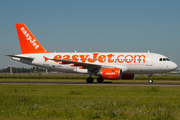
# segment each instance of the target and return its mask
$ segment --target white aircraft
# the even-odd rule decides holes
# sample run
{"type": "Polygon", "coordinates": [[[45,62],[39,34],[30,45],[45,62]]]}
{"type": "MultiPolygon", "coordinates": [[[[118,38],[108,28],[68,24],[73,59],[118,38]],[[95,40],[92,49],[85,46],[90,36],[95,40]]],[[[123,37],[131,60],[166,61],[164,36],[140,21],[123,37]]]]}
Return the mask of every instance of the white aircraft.
{"type": "Polygon", "coordinates": [[[53,53],[45,50],[33,35],[25,25],[26,24],[16,24],[17,31],[21,48],[22,54],[14,55],[6,55],[12,58],[11,59],[27,64],[44,68],[56,71],[66,72],[73,73],[80,73],[89,74],[89,77],[86,79],[87,83],[93,83],[94,79],[91,76],[95,75],[98,76],[97,81],[98,83],[102,83],[104,79],[116,80],[121,79],[133,79],[135,74],[149,74],[149,83],[153,83],[153,80],[151,78],[152,74],[157,73],[163,73],[171,71],[177,69],[177,65],[173,62],[169,60],[166,56],[159,54],[147,52],[148,53],[140,52],[136,53],[126,52],[121,53],[119,52],[114,53],[110,52],[109,53],[105,52],[101,53],[96,52],[92,53],[82,52],[76,52],[71,53],[63,52],[53,53]]]}

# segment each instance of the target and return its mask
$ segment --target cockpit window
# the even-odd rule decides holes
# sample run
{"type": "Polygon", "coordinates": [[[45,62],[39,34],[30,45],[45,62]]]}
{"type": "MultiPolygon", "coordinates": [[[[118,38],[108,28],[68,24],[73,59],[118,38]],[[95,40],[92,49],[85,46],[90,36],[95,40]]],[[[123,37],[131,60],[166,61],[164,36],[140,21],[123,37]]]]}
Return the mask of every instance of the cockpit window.
{"type": "Polygon", "coordinates": [[[167,58],[160,58],[159,61],[171,61],[167,58]]]}
{"type": "Polygon", "coordinates": [[[167,61],[170,61],[170,59],[166,58],[167,61]]]}

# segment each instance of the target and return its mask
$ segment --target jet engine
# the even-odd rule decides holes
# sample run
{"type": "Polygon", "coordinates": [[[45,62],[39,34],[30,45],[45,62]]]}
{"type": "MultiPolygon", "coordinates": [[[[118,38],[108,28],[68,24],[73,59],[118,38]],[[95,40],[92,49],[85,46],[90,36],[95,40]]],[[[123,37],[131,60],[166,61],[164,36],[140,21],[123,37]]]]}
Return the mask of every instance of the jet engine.
{"type": "Polygon", "coordinates": [[[107,79],[113,80],[117,80],[121,79],[122,73],[122,69],[118,68],[104,68],[102,69],[101,69],[99,74],[104,78],[107,79]]]}

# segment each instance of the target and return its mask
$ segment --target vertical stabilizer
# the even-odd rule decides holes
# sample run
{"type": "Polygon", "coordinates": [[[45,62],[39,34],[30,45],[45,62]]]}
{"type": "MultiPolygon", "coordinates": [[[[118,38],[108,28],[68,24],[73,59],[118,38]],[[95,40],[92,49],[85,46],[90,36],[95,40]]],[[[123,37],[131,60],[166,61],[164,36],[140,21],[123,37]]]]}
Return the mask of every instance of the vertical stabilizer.
{"type": "Polygon", "coordinates": [[[50,52],[46,51],[36,39],[32,33],[30,31],[25,25],[26,24],[17,23],[19,24],[16,24],[17,33],[19,38],[20,45],[22,53],[23,54],[39,53],[48,53],[50,52]]]}

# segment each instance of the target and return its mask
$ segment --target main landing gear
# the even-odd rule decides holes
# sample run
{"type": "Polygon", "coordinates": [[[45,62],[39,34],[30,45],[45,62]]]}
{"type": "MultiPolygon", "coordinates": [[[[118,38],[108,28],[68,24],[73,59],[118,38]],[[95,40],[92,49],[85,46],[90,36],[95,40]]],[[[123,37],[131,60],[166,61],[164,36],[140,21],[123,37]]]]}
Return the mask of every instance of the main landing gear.
{"type": "Polygon", "coordinates": [[[93,83],[94,79],[92,77],[88,77],[86,80],[87,83],[93,83]]]}
{"type": "Polygon", "coordinates": [[[153,82],[152,78],[150,77],[153,75],[149,73],[148,75],[149,77],[149,83],[152,84],[153,82]]]}
{"type": "Polygon", "coordinates": [[[98,77],[97,80],[98,83],[101,83],[105,80],[101,77],[98,77]]]}
{"type": "MultiPolygon", "coordinates": [[[[88,77],[86,80],[87,83],[93,83],[94,81],[94,79],[92,77],[88,77]]],[[[98,77],[97,80],[98,83],[101,83],[105,80],[101,77],[98,77]]]]}

